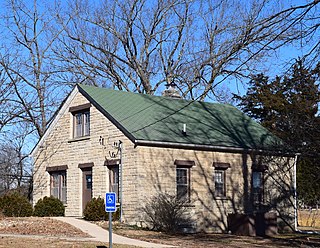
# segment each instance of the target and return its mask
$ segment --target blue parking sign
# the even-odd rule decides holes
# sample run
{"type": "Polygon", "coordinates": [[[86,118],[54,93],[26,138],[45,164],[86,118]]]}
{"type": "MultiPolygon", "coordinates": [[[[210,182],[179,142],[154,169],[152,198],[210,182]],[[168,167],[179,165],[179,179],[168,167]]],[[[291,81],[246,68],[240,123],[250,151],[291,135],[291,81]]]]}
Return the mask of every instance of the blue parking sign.
{"type": "Polygon", "coordinates": [[[106,193],[105,206],[105,211],[108,212],[116,212],[116,193],[112,192],[108,192],[106,193]]]}

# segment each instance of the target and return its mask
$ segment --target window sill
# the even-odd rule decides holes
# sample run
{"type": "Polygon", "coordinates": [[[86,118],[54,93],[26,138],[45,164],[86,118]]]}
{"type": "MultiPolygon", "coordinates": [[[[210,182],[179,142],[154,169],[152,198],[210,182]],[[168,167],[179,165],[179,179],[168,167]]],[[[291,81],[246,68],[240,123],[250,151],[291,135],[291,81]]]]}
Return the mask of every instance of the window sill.
{"type": "Polygon", "coordinates": [[[80,141],[89,140],[90,138],[90,136],[82,136],[84,137],[79,137],[68,140],[68,143],[76,142],[80,141]]]}

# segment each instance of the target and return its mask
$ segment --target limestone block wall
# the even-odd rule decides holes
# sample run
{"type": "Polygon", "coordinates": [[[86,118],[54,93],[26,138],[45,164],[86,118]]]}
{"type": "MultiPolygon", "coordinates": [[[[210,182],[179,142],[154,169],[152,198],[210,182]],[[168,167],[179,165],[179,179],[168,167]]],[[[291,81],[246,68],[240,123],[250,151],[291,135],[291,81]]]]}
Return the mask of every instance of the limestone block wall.
{"type": "Polygon", "coordinates": [[[135,181],[134,164],[129,160],[134,160],[135,154],[135,150],[131,141],[127,139],[120,130],[116,127],[98,110],[92,105],[90,109],[90,136],[79,139],[73,139],[72,135],[73,125],[73,119],[72,115],[69,111],[69,107],[82,105],[89,102],[86,98],[77,92],[70,100],[68,105],[61,111],[59,119],[48,131],[47,137],[34,156],[34,189],[33,200],[34,204],[41,198],[50,195],[50,177],[46,169],[48,167],[67,165],[67,193],[66,216],[82,216],[82,170],[77,166],[84,163],[93,163],[92,172],[93,181],[92,186],[93,197],[104,197],[109,188],[109,170],[104,164],[106,159],[110,159],[109,151],[114,151],[113,143],[122,140],[125,151],[123,156],[124,166],[129,168],[124,173],[124,187],[131,188],[131,182],[135,181]],[[100,142],[102,137],[103,143],[100,142]]]}
{"type": "Polygon", "coordinates": [[[251,160],[248,156],[245,162],[242,154],[202,151],[198,151],[179,149],[148,147],[138,147],[137,165],[138,179],[135,186],[138,190],[139,194],[130,202],[134,202],[133,209],[127,212],[127,218],[134,224],[139,224],[144,219],[142,208],[144,203],[154,195],[160,192],[172,194],[176,194],[176,169],[175,160],[191,160],[195,162],[195,166],[190,169],[191,185],[191,196],[190,209],[192,217],[196,222],[198,229],[212,229],[216,231],[226,230],[226,226],[227,214],[229,213],[243,210],[244,206],[244,188],[250,186],[250,178],[244,178],[241,173],[244,167],[251,168],[251,160]],[[230,163],[230,168],[226,170],[226,197],[214,197],[214,171],[213,162],[217,162],[230,163]]]}
{"type": "MultiPolygon", "coordinates": [[[[190,186],[191,190],[190,215],[198,231],[226,232],[227,228],[227,217],[229,213],[249,213],[253,211],[251,200],[251,181],[253,158],[248,154],[219,152],[199,151],[167,148],[145,147],[138,147],[137,165],[137,181],[135,185],[135,191],[140,192],[130,202],[134,204],[127,204],[126,218],[132,224],[140,224],[144,218],[144,214],[142,210],[143,205],[154,195],[160,192],[172,194],[176,194],[176,167],[173,162],[176,160],[192,160],[196,164],[190,168],[191,185],[190,186]],[[214,180],[214,171],[213,162],[230,163],[230,168],[226,169],[226,197],[215,197],[214,180]]],[[[277,174],[278,177],[285,178],[292,172],[292,168],[287,169],[282,172],[286,175],[280,174],[279,168],[275,168],[270,165],[269,170],[265,172],[265,189],[266,198],[268,192],[274,191],[274,196],[277,195],[277,200],[284,193],[282,189],[274,187],[274,181],[269,174],[277,174]]],[[[283,204],[290,208],[285,210],[290,212],[293,209],[284,202],[278,201],[277,206],[283,204]]],[[[270,205],[270,210],[277,210],[270,205]]]]}

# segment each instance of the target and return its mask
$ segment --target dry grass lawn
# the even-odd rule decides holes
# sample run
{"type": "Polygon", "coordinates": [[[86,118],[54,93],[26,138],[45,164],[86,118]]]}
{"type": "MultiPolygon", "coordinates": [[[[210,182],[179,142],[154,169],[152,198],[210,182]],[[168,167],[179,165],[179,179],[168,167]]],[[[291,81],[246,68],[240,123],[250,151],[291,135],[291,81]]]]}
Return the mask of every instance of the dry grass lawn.
{"type": "MultiPolygon", "coordinates": [[[[5,237],[0,235],[0,248],[30,248],[68,248],[105,248],[109,247],[109,243],[93,242],[78,241],[72,240],[67,240],[56,238],[49,238],[45,237],[39,238],[29,238],[21,236],[17,237],[5,237]]],[[[123,245],[113,244],[113,248],[138,248],[135,246],[123,245]]]]}
{"type": "MultiPolygon", "coordinates": [[[[251,237],[238,236],[225,234],[206,234],[184,235],[172,235],[156,232],[138,229],[137,228],[114,223],[114,233],[129,237],[151,242],[172,245],[181,248],[191,247],[204,248],[214,247],[215,248],[262,248],[313,247],[320,247],[320,235],[315,235],[289,234],[285,235],[279,235],[271,238],[251,237]]],[[[81,241],[81,239],[89,236],[78,229],[65,223],[47,218],[29,217],[31,218],[0,218],[0,248],[4,247],[21,248],[27,247],[42,248],[56,248],[60,247],[73,248],[108,248],[108,243],[81,241]]],[[[305,218],[300,220],[304,223],[316,226],[318,225],[319,217],[318,213],[310,212],[306,212],[300,215],[305,218]]],[[[113,244],[113,248],[133,248],[133,246],[113,244]]],[[[108,222],[95,223],[107,228],[108,222]]]]}
{"type": "MultiPolygon", "coordinates": [[[[103,248],[108,247],[108,243],[88,241],[81,241],[82,238],[88,238],[90,236],[79,229],[66,223],[46,217],[23,217],[17,218],[0,216],[0,248],[8,248],[6,247],[15,248],[58,248],[62,247],[71,248],[103,248]]],[[[113,244],[113,248],[134,248],[135,246],[113,244]]]]}
{"type": "Polygon", "coordinates": [[[298,226],[301,227],[310,227],[310,228],[319,230],[320,228],[320,209],[316,210],[299,210],[298,213],[298,226]]]}

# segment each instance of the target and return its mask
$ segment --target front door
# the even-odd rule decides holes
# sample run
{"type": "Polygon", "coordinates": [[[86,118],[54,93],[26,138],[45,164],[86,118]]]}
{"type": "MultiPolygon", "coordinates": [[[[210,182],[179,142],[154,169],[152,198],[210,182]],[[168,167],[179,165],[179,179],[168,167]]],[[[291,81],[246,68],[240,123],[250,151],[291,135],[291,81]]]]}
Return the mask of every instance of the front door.
{"type": "Polygon", "coordinates": [[[92,170],[91,168],[89,169],[83,170],[83,189],[82,200],[83,198],[82,205],[84,211],[86,205],[92,198],[92,170]]]}

